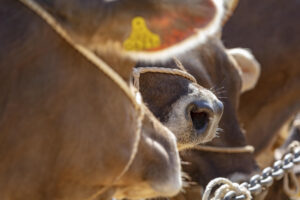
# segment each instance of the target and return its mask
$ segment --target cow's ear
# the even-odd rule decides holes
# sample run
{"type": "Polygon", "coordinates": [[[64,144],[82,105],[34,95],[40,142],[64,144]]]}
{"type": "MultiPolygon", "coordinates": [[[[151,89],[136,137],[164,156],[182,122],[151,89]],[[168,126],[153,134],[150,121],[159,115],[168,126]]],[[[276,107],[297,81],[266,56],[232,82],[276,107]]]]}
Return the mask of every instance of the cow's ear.
{"type": "Polygon", "coordinates": [[[239,0],[223,0],[224,4],[225,12],[225,14],[223,18],[222,24],[224,25],[231,16],[236,8],[238,4],[239,0]]]}
{"type": "Polygon", "coordinates": [[[259,78],[260,74],[260,65],[253,55],[248,50],[239,48],[233,48],[235,49],[231,49],[227,50],[228,54],[236,61],[235,65],[238,69],[240,73],[242,81],[242,85],[241,90],[242,93],[246,91],[250,90],[254,88],[259,78]]]}
{"type": "Polygon", "coordinates": [[[170,60],[172,57],[180,55],[206,42],[207,38],[219,33],[221,29],[223,18],[224,20],[226,5],[224,0],[200,0],[178,1],[167,0],[163,1],[157,1],[158,6],[154,6],[154,11],[142,13],[132,19],[131,26],[131,32],[128,36],[123,43],[124,52],[135,60],[149,62],[166,61],[170,60]]]}

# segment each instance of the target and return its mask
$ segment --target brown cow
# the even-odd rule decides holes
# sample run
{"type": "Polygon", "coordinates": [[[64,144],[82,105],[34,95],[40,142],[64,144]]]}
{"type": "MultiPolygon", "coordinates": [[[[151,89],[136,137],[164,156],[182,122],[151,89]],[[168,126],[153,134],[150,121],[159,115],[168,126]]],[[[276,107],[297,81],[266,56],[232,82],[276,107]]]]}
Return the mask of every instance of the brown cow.
{"type": "Polygon", "coordinates": [[[274,137],[285,122],[300,110],[300,58],[300,45],[298,20],[300,16],[299,10],[300,2],[296,0],[292,0],[287,3],[285,0],[272,0],[268,1],[252,0],[245,0],[240,2],[235,13],[230,21],[225,27],[223,37],[226,44],[231,47],[241,45],[249,47],[262,66],[261,71],[261,76],[255,89],[242,95],[239,110],[239,115],[242,123],[247,133],[247,138],[250,144],[255,145],[257,155],[272,143],[274,137]]]}
{"type": "MultiPolygon", "coordinates": [[[[221,128],[225,131],[209,146],[241,147],[246,145],[245,138],[237,120],[236,111],[240,93],[253,88],[257,81],[260,69],[259,65],[252,55],[248,51],[241,49],[225,49],[220,40],[217,36],[213,35],[211,37],[207,37],[204,43],[195,49],[178,56],[183,65],[197,80],[199,84],[207,88],[215,88],[216,92],[223,101],[225,108],[224,116],[221,120],[221,128]],[[222,91],[217,90],[222,89],[222,91]]],[[[212,178],[221,176],[232,177],[235,181],[243,180],[258,169],[252,155],[248,153],[235,154],[203,152],[197,151],[188,151],[181,154],[183,159],[190,162],[191,164],[183,168],[187,171],[193,180],[204,187],[212,178]]],[[[173,92],[181,83],[183,86],[185,78],[171,77],[173,75],[159,74],[148,74],[140,75],[140,84],[141,92],[148,106],[158,118],[174,131],[178,130],[178,126],[173,127],[166,123],[171,111],[176,109],[177,104],[168,102],[168,100],[176,99],[178,94],[173,92]],[[166,88],[170,90],[161,90],[161,88],[166,88]]],[[[171,60],[162,64],[158,63],[142,63],[136,67],[149,67],[154,66],[159,67],[176,68],[176,64],[171,60]]],[[[200,198],[194,195],[185,195],[185,198],[200,198]]],[[[192,116],[188,112],[187,117],[192,116]]]]}
{"type": "MultiPolygon", "coordinates": [[[[178,58],[189,72],[195,76],[199,84],[207,88],[211,88],[215,87],[215,92],[222,100],[224,104],[224,116],[221,120],[220,126],[223,130],[219,137],[215,139],[207,145],[217,147],[242,147],[246,145],[245,137],[239,125],[236,114],[237,105],[240,93],[253,87],[259,75],[259,64],[248,51],[241,49],[236,49],[226,50],[220,41],[217,37],[209,37],[204,44],[184,55],[179,56],[178,58]]],[[[204,188],[207,183],[212,179],[216,177],[228,177],[235,181],[243,181],[258,170],[252,154],[246,153],[218,153],[195,150],[181,151],[181,157],[185,161],[187,161],[191,164],[183,165],[184,171],[188,173],[192,180],[204,188]]],[[[140,84],[140,87],[146,91],[141,90],[147,104],[156,115],[164,122],[164,113],[158,111],[163,111],[165,107],[160,105],[161,99],[156,95],[149,94],[147,90],[153,90],[152,93],[159,93],[157,85],[162,85],[152,81],[165,80],[171,89],[175,83],[170,84],[170,79],[159,77],[151,77],[147,77],[150,81],[140,84]],[[147,100],[152,97],[152,101],[147,100]]],[[[186,188],[186,192],[175,198],[179,199],[193,199],[201,198],[201,191],[198,186],[190,185],[190,187],[186,188]]],[[[171,67],[175,65],[172,61],[166,66],[171,67]]],[[[171,95],[171,93],[166,92],[165,99],[171,95]]]]}
{"type": "MultiPolygon", "coordinates": [[[[239,110],[239,115],[242,122],[247,133],[246,135],[249,143],[255,146],[257,157],[261,155],[273,158],[273,151],[269,156],[266,151],[273,145],[277,134],[283,125],[295,114],[300,111],[300,74],[299,61],[300,53],[299,26],[296,25],[300,16],[299,9],[299,1],[295,0],[287,2],[283,0],[260,1],[258,0],[243,0],[239,5],[233,17],[225,27],[223,36],[225,43],[229,46],[243,45],[250,48],[255,56],[261,64],[261,77],[255,89],[242,95],[239,110]]],[[[282,184],[278,183],[272,188],[270,193],[266,199],[288,199],[282,191],[282,184]]]]}
{"type": "MultiPolygon", "coordinates": [[[[146,109],[141,106],[136,106],[137,102],[127,97],[122,89],[115,82],[79,53],[63,39],[46,23],[32,11],[17,1],[1,0],[0,5],[0,39],[1,43],[0,54],[0,89],[1,93],[0,102],[0,152],[1,156],[0,173],[0,199],[86,199],[97,194],[104,188],[110,187],[106,190],[108,197],[116,191],[116,197],[130,197],[134,198],[151,197],[159,195],[169,196],[177,193],[181,187],[181,178],[179,158],[174,135],[160,124],[146,109]],[[139,113],[137,108],[145,110],[146,114],[142,122],[141,133],[137,132],[139,125],[139,113]]],[[[122,72],[130,73],[132,67],[122,68],[122,72]]]]}
{"type": "MultiPolygon", "coordinates": [[[[46,24],[31,11],[15,1],[1,0],[1,19],[1,28],[2,61],[1,66],[2,88],[1,109],[2,155],[1,171],[2,169],[1,191],[2,199],[11,199],[70,198],[75,199],[88,197],[98,192],[102,187],[117,186],[108,191],[111,195],[115,191],[118,198],[126,197],[135,198],[149,197],[159,195],[174,195],[181,187],[180,170],[174,137],[147,113],[145,117],[138,152],[126,174],[116,181],[132,153],[135,142],[127,137],[136,132],[137,114],[129,101],[122,102],[123,91],[111,92],[118,89],[105,75],[96,70],[94,65],[90,63],[67,44],[46,24]],[[111,110],[117,110],[118,114],[111,117],[111,110]],[[109,137],[103,134],[98,133],[110,133],[109,137]],[[99,146],[100,150],[93,146],[99,146]]],[[[134,9],[140,10],[141,4],[137,1],[126,3],[115,1],[94,1],[39,1],[55,16],[57,21],[63,24],[73,40],[91,47],[96,46],[101,56],[110,63],[118,63],[112,67],[127,81],[134,62],[123,57],[113,47],[120,47],[120,37],[126,40],[128,25],[137,14],[134,9]],[[132,9],[131,14],[124,18],[124,12],[132,9]],[[115,18],[111,18],[113,12],[120,14],[115,18]],[[113,49],[111,54],[107,47],[113,49]],[[108,42],[115,41],[116,45],[108,42]]],[[[164,13],[174,18],[174,13],[168,12],[178,7],[189,20],[196,20],[197,27],[201,27],[207,21],[202,21],[198,10],[204,2],[192,8],[181,2],[162,2],[162,6],[157,6],[157,2],[146,1],[155,17],[150,19],[152,27],[157,23],[157,16],[164,18],[164,13]]],[[[174,47],[174,41],[163,42],[158,50],[163,49],[164,55],[171,50],[171,55],[175,55],[178,49],[186,49],[203,41],[198,32],[194,33],[194,25],[188,24],[187,32],[180,36],[181,42],[178,47],[174,47]],[[185,39],[192,36],[192,40],[185,39]]],[[[177,25],[158,25],[163,30],[156,30],[165,38],[169,29],[177,30],[177,25]]],[[[150,55],[152,60],[159,59],[160,51],[150,55]]],[[[139,58],[147,59],[148,53],[137,54],[139,58]]],[[[207,5],[214,8],[217,4],[207,1],[207,5]]],[[[215,19],[213,14],[211,22],[220,20],[220,15],[215,19]]],[[[156,48],[158,43],[155,40],[151,47],[156,48]]],[[[186,19],[180,22],[179,27],[186,23],[186,19]]],[[[145,17],[151,16],[148,11],[145,17]]]]}
{"type": "MultiPolygon", "coordinates": [[[[111,66],[115,68],[122,68],[130,63],[113,59],[112,57],[123,57],[126,61],[126,57],[139,61],[141,60],[154,63],[166,61],[173,56],[182,53],[196,45],[203,42],[204,37],[217,31],[214,25],[221,22],[223,15],[224,9],[221,9],[222,2],[213,0],[205,0],[191,1],[186,3],[179,1],[166,1],[159,3],[150,0],[144,1],[131,1],[127,2],[115,1],[93,1],[89,4],[83,5],[84,3],[75,0],[71,5],[69,1],[56,1],[51,3],[40,0],[39,2],[63,24],[67,24],[67,30],[76,41],[96,51],[100,57],[106,61],[111,66]],[[180,7],[180,12],[174,12],[180,7]],[[159,40],[157,47],[155,41],[159,40]],[[89,16],[84,18],[79,16],[89,16]]],[[[182,148],[201,142],[205,142],[211,140],[215,135],[215,130],[219,120],[222,109],[221,103],[214,103],[217,99],[209,92],[211,103],[216,104],[215,108],[204,108],[208,106],[198,104],[195,108],[206,110],[199,115],[195,112],[195,121],[202,123],[204,127],[193,128],[192,120],[181,117],[173,119],[172,123],[178,124],[179,120],[182,120],[182,129],[173,128],[178,139],[179,147],[182,148]]],[[[182,102],[180,114],[183,114],[187,109],[191,109],[190,102],[182,102]]],[[[180,90],[175,94],[184,98],[184,93],[183,88],[178,88],[180,90]]],[[[125,78],[127,74],[120,73],[125,78]]],[[[188,88],[184,84],[184,88],[188,88]]]]}
{"type": "MultiPolygon", "coordinates": [[[[224,115],[219,126],[224,130],[209,146],[234,147],[241,147],[247,145],[243,132],[240,127],[236,114],[240,93],[252,89],[255,85],[259,76],[260,68],[258,63],[250,52],[243,49],[233,49],[227,50],[217,36],[207,37],[204,43],[193,50],[189,51],[182,55],[178,56],[184,67],[197,79],[198,83],[206,88],[215,88],[215,92],[222,100],[224,104],[224,115]]],[[[197,183],[203,187],[212,179],[216,177],[229,177],[236,181],[244,180],[258,169],[252,155],[248,153],[232,153],[234,154],[223,153],[203,152],[194,150],[181,153],[182,159],[191,163],[183,168],[192,178],[197,183]]],[[[167,119],[169,110],[172,110],[172,106],[176,107],[176,104],[164,104],[166,98],[172,96],[171,92],[159,91],[159,87],[168,88],[172,91],[172,87],[176,87],[176,83],[169,79],[163,78],[164,74],[156,74],[156,78],[152,73],[150,77],[141,77],[143,80],[140,85],[142,93],[147,104],[157,117],[163,122],[167,119]],[[162,79],[167,81],[160,83],[156,83],[162,79]]],[[[199,189],[197,186],[198,193],[191,194],[194,190],[194,186],[180,197],[187,199],[199,198],[199,189]]],[[[170,61],[170,62],[161,65],[172,69],[175,64],[170,61]]],[[[143,66],[151,66],[151,64],[143,64],[143,66]]],[[[154,66],[160,66],[155,63],[154,66]]]]}
{"type": "MultiPolygon", "coordinates": [[[[220,122],[220,127],[223,131],[221,135],[206,145],[212,146],[231,147],[242,147],[247,145],[243,132],[239,124],[236,113],[240,94],[243,88],[245,90],[251,85],[243,78],[245,74],[241,72],[240,68],[247,68],[253,70],[254,74],[251,75],[253,80],[257,79],[257,74],[253,67],[258,68],[256,60],[244,58],[252,65],[244,65],[233,57],[230,52],[225,49],[218,37],[212,37],[207,39],[206,43],[200,46],[186,55],[179,58],[188,71],[195,76],[199,84],[207,88],[215,88],[217,95],[222,101],[224,105],[224,111],[223,116],[220,122]]],[[[204,186],[212,179],[216,177],[228,177],[235,181],[239,181],[244,180],[258,169],[255,162],[252,154],[248,153],[218,153],[195,150],[181,153],[183,160],[193,163],[184,167],[184,170],[187,171],[194,181],[203,186],[204,186]]],[[[238,56],[251,55],[243,50],[238,51],[244,52],[238,56]]]]}

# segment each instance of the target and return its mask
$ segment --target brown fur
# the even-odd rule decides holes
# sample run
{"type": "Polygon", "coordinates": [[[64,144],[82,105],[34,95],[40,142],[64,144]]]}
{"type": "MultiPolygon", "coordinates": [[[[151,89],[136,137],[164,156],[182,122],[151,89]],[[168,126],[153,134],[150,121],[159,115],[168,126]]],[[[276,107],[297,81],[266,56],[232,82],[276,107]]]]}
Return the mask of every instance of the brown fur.
{"type": "Polygon", "coordinates": [[[93,0],[86,1],[76,0],[56,0],[52,1],[46,0],[35,0],[39,3],[53,15],[67,30],[72,37],[78,42],[92,49],[103,51],[113,43],[116,43],[119,48],[123,50],[123,43],[130,35],[132,30],[131,25],[133,19],[138,16],[144,18],[150,31],[158,35],[161,39],[161,49],[150,51],[143,49],[138,52],[125,52],[129,55],[137,60],[155,61],[160,60],[165,60],[184,52],[189,49],[204,41],[200,35],[211,35],[218,31],[214,26],[221,23],[223,11],[222,2],[215,0],[188,0],[184,1],[174,0],[159,1],[151,0],[146,0],[142,1],[138,0],[115,1],[93,0]],[[178,37],[178,33],[185,35],[178,37]]]}
{"type": "MultiPolygon", "coordinates": [[[[26,7],[17,1],[1,0],[0,13],[1,19],[0,30],[0,83],[0,155],[0,199],[85,199],[92,196],[105,186],[110,186],[126,165],[133,150],[138,114],[130,101],[116,84],[83,57],[54,32],[47,24],[26,7]]],[[[117,194],[135,198],[150,197],[160,195],[173,195],[180,189],[181,181],[179,160],[174,135],[164,127],[147,112],[143,121],[142,134],[136,157],[129,170],[118,182],[114,183],[110,196],[116,188],[117,194]]]]}
{"type": "Polygon", "coordinates": [[[225,43],[229,46],[234,46],[241,45],[249,47],[255,56],[261,64],[261,76],[255,89],[242,95],[239,111],[239,115],[244,128],[247,132],[247,139],[256,149],[256,153],[259,153],[270,144],[274,136],[285,122],[300,109],[300,78],[300,65],[299,56],[300,49],[299,28],[297,19],[300,17],[298,10],[299,2],[295,0],[288,2],[281,0],[266,1],[252,0],[246,0],[240,2],[235,14],[225,27],[223,36],[225,43]],[[256,135],[259,134],[259,139],[256,135]]]}
{"type": "MultiPolygon", "coordinates": [[[[236,68],[228,55],[227,56],[226,50],[218,38],[208,38],[206,44],[194,50],[179,58],[190,73],[195,76],[199,84],[207,88],[214,88],[216,94],[222,101],[224,105],[224,113],[219,125],[222,130],[218,138],[207,144],[211,146],[224,146],[230,147],[243,146],[247,144],[242,129],[240,128],[236,113],[241,87],[241,79],[236,68]]],[[[190,165],[184,166],[184,170],[191,176],[194,181],[203,186],[204,186],[212,179],[216,177],[228,177],[236,173],[243,174],[242,179],[246,179],[251,174],[257,170],[257,166],[252,155],[247,153],[234,154],[211,153],[203,151],[191,151],[193,150],[181,153],[181,157],[186,161],[191,162],[190,165]]]]}
{"type": "MultiPolygon", "coordinates": [[[[220,122],[220,127],[223,131],[211,142],[207,144],[211,146],[234,147],[240,147],[247,144],[243,131],[240,126],[237,117],[237,109],[241,92],[242,82],[240,75],[233,57],[230,56],[220,40],[216,37],[208,38],[205,44],[178,57],[187,70],[196,78],[199,84],[207,88],[211,88],[222,101],[224,105],[224,111],[223,116],[220,122]]],[[[193,181],[186,190],[172,199],[179,200],[200,199],[207,183],[214,178],[219,177],[226,177],[237,182],[247,181],[251,175],[257,172],[258,168],[253,155],[248,153],[229,154],[225,153],[217,153],[193,150],[181,151],[181,158],[188,164],[183,165],[184,172],[187,172],[193,181]]],[[[153,102],[160,104],[159,98],[154,95],[153,102]]],[[[170,96],[172,92],[165,94],[165,97],[170,96]]],[[[162,107],[156,110],[163,110],[166,106],[162,106],[162,107]]]]}
{"type": "MultiPolygon", "coordinates": [[[[287,2],[283,0],[260,1],[258,0],[246,0],[240,2],[235,14],[225,27],[223,36],[225,43],[229,46],[243,45],[250,48],[255,56],[261,64],[261,76],[256,87],[252,90],[242,95],[239,110],[239,115],[247,134],[247,139],[256,149],[256,154],[266,154],[266,150],[271,146],[277,134],[282,126],[295,114],[300,110],[300,59],[299,61],[300,53],[299,26],[297,26],[300,15],[299,10],[299,1],[294,0],[287,2]]],[[[288,199],[282,191],[282,183],[277,183],[270,191],[266,199],[288,199]]],[[[272,152],[268,157],[274,157],[272,152]]]]}
{"type": "MultiPolygon", "coordinates": [[[[178,75],[156,73],[146,73],[140,75],[140,90],[145,102],[154,115],[176,135],[179,148],[182,149],[212,140],[212,138],[216,136],[216,130],[223,111],[223,105],[214,94],[206,89],[186,78],[178,75]],[[198,109],[205,109],[205,106],[209,106],[212,112],[209,112],[209,121],[204,131],[203,130],[200,134],[195,127],[193,121],[190,116],[189,107],[194,102],[199,102],[198,109]]],[[[173,69],[179,69],[175,62],[172,60],[164,64],[158,63],[152,64],[142,63],[137,65],[136,67],[150,67],[152,66],[173,69]]],[[[198,118],[201,122],[201,117],[198,118]]]]}
{"type": "MultiPolygon", "coordinates": [[[[205,35],[214,33],[218,30],[212,25],[221,23],[221,17],[223,13],[222,2],[214,0],[199,0],[186,2],[178,1],[163,1],[159,3],[151,0],[141,1],[132,0],[126,1],[113,1],[113,2],[89,0],[90,1],[80,1],[76,0],[70,1],[55,1],[37,0],[43,8],[53,15],[56,20],[63,25],[76,43],[80,43],[89,48],[96,51],[98,55],[114,68],[120,71],[123,78],[128,81],[128,73],[133,65],[132,58],[145,61],[152,63],[168,60],[172,55],[182,53],[185,49],[190,48],[203,41],[203,37],[198,36],[200,32],[205,35]],[[138,16],[143,17],[150,30],[152,30],[161,37],[163,44],[170,36],[172,41],[170,46],[148,52],[125,52],[122,46],[125,39],[129,37],[131,30],[131,21],[138,16]],[[185,34],[184,38],[174,37],[173,33],[185,34]],[[167,21],[167,25],[162,25],[160,21],[167,21]],[[185,36],[187,30],[191,31],[185,36]],[[141,59],[141,53],[144,53],[141,59]],[[150,53],[159,53],[154,55],[150,53]]],[[[175,133],[178,137],[178,143],[182,143],[180,135],[190,138],[185,139],[184,143],[191,143],[195,144],[208,141],[214,137],[216,128],[222,112],[222,105],[210,92],[210,99],[214,105],[210,106],[220,108],[212,108],[214,113],[210,116],[212,124],[207,131],[198,137],[194,132],[191,139],[185,132],[192,128],[190,123],[186,130],[182,130],[179,134],[175,133]]]]}

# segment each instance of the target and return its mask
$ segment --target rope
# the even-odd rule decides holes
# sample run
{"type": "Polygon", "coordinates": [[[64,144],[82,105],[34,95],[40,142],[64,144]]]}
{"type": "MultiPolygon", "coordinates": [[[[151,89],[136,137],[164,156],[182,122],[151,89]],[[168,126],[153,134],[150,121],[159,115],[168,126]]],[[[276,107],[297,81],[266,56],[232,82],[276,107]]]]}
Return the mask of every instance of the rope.
{"type": "MultiPolygon", "coordinates": [[[[131,165],[137,153],[138,148],[140,139],[141,137],[142,123],[144,116],[144,111],[142,111],[138,117],[138,122],[136,134],[135,133],[136,140],[133,147],[133,150],[127,163],[119,175],[112,181],[111,185],[112,185],[123,177],[125,173],[129,170],[129,168],[131,165]]],[[[109,189],[110,186],[107,186],[103,188],[86,200],[93,200],[95,199],[104,192],[108,189],[109,189]]]]}
{"type": "Polygon", "coordinates": [[[123,80],[117,72],[116,72],[90,50],[78,44],[72,39],[61,25],[57,22],[53,16],[52,16],[38,4],[32,0],[18,0],[22,3],[44,20],[50,27],[70,45],[81,54],[89,61],[92,63],[109,78],[116,84],[118,85],[134,106],[136,111],[139,113],[137,120],[137,128],[135,134],[135,142],[133,146],[132,153],[128,161],[125,166],[121,172],[112,182],[110,186],[106,186],[101,189],[95,194],[90,197],[89,200],[92,200],[104,192],[116,182],[127,172],[133,161],[137,153],[138,147],[140,141],[141,135],[142,122],[144,117],[144,111],[141,105],[142,102],[138,99],[140,95],[133,87],[129,87],[127,83],[123,80]]]}
{"type": "Polygon", "coordinates": [[[248,145],[241,147],[224,147],[210,146],[202,145],[199,145],[189,148],[192,149],[203,151],[219,153],[253,153],[255,149],[254,148],[253,146],[249,145],[248,145]]]}
{"type": "Polygon", "coordinates": [[[178,61],[180,60],[175,57],[173,57],[173,59],[178,68],[182,70],[183,71],[187,72],[187,71],[183,65],[180,61],[178,61]]]}
{"type": "Polygon", "coordinates": [[[122,90],[129,98],[135,106],[137,108],[141,107],[136,103],[136,102],[135,98],[128,86],[128,84],[122,79],[118,73],[117,73],[103,61],[90,50],[78,44],[72,39],[61,25],[56,21],[54,17],[53,17],[39,5],[37,3],[32,0],[18,0],[25,5],[33,11],[52,27],[54,31],[55,31],[66,41],[75,49],[83,55],[92,63],[98,68],[109,78],[119,86],[122,90]]]}
{"type": "Polygon", "coordinates": [[[207,187],[206,185],[206,189],[203,195],[203,196],[202,200],[223,200],[225,196],[229,191],[233,191],[235,192],[237,196],[242,195],[246,196],[244,200],[251,200],[252,197],[251,196],[250,192],[245,187],[240,185],[236,183],[234,183],[229,180],[225,178],[217,178],[208,183],[207,187]],[[213,192],[212,192],[215,187],[218,187],[214,193],[216,195],[212,196],[213,192]]]}
{"type": "Polygon", "coordinates": [[[175,75],[180,76],[192,81],[192,82],[197,83],[196,79],[190,74],[189,73],[179,69],[166,68],[160,67],[140,67],[138,68],[134,68],[132,73],[134,80],[134,85],[139,91],[139,82],[140,74],[145,73],[159,73],[175,75]]]}
{"type": "MultiPolygon", "coordinates": [[[[160,67],[144,67],[134,68],[132,73],[134,85],[137,90],[141,89],[140,88],[139,82],[140,76],[140,74],[145,73],[162,73],[166,74],[177,75],[188,79],[197,84],[197,80],[192,75],[188,73],[182,64],[176,57],[173,58],[176,64],[179,69],[166,68],[160,67]]],[[[203,151],[213,152],[220,153],[253,153],[255,149],[254,150],[254,146],[248,145],[241,147],[220,147],[214,146],[198,145],[196,146],[186,147],[189,149],[193,149],[203,151]]]]}

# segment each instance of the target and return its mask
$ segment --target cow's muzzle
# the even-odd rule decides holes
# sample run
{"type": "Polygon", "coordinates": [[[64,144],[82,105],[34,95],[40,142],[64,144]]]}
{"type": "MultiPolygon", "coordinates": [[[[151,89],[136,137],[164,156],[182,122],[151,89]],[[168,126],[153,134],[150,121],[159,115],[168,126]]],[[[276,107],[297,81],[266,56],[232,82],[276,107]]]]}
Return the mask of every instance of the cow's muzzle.
{"type": "Polygon", "coordinates": [[[216,127],[222,115],[223,111],[223,105],[221,101],[217,100],[216,100],[212,103],[203,100],[201,101],[194,101],[189,104],[186,109],[186,114],[187,120],[191,120],[194,129],[196,134],[199,136],[206,137],[206,135],[215,134],[210,131],[216,127]]]}

